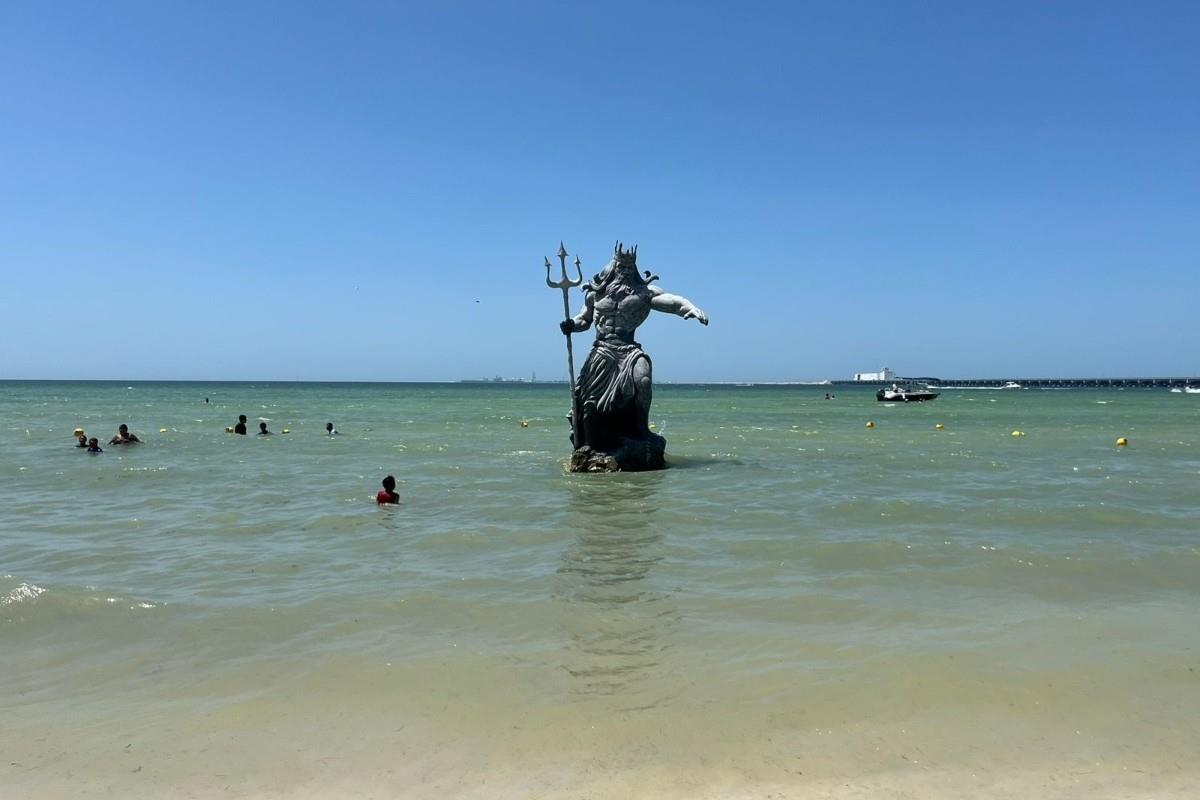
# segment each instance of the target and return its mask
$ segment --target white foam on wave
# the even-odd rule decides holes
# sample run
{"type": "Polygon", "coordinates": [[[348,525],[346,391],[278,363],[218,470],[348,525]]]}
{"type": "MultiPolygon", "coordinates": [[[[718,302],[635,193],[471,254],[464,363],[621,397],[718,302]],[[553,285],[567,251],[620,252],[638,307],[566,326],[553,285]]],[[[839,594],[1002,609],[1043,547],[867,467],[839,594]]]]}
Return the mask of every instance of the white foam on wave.
{"type": "MultiPolygon", "coordinates": [[[[156,604],[143,601],[135,601],[127,607],[131,610],[144,609],[152,609],[157,607],[156,604]]],[[[103,602],[111,605],[124,604],[128,599],[120,597],[103,597],[103,602]]]]}
{"type": "Polygon", "coordinates": [[[9,605],[28,600],[34,599],[44,593],[45,589],[36,585],[23,582],[0,598],[0,605],[9,605]]]}

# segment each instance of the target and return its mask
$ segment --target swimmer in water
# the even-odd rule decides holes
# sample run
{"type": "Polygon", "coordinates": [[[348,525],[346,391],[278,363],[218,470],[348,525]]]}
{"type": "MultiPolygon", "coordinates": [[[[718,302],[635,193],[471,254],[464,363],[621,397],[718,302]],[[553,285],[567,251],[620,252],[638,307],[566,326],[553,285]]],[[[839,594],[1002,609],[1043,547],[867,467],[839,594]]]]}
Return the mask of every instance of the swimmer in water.
{"type": "Polygon", "coordinates": [[[247,430],[246,423],[247,419],[245,415],[239,415],[238,422],[234,427],[234,434],[247,435],[247,430]]]}
{"type": "Polygon", "coordinates": [[[77,448],[88,448],[89,444],[86,434],[81,434],[78,439],[77,448]]]}
{"type": "Polygon", "coordinates": [[[116,435],[110,440],[109,444],[114,445],[140,443],[141,440],[134,434],[130,433],[126,424],[121,424],[116,435]]]}
{"type": "Polygon", "coordinates": [[[262,436],[272,435],[270,431],[267,428],[266,422],[260,422],[259,431],[257,435],[262,436]]]}
{"type": "Polygon", "coordinates": [[[376,500],[377,504],[399,504],[400,501],[399,496],[395,491],[396,481],[392,475],[388,475],[382,481],[382,490],[377,493],[376,500]]]}
{"type": "Polygon", "coordinates": [[[88,446],[88,452],[96,453],[103,452],[102,448],[99,445],[98,439],[96,437],[92,437],[89,441],[88,446]]]}
{"type": "Polygon", "coordinates": [[[332,422],[327,422],[325,428],[328,436],[339,435],[334,426],[332,422]]]}

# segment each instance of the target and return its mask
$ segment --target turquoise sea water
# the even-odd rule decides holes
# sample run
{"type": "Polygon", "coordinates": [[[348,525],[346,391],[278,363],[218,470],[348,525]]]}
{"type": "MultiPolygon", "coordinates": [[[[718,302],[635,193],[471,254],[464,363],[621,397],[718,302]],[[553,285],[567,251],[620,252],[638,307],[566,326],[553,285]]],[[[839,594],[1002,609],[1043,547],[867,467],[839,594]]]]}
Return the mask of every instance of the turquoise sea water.
{"type": "Polygon", "coordinates": [[[634,475],[566,475],[565,385],[88,383],[0,382],[0,713],[0,796],[421,797],[1196,796],[1200,724],[1200,397],[1158,390],[948,391],[931,404],[884,406],[864,389],[813,387],[657,386],[652,419],[668,441],[669,471],[634,475]],[[73,447],[77,425],[105,441],[125,421],[145,444],[89,455],[73,447]],[[272,438],[225,434],[239,414],[269,420],[272,438]],[[397,475],[403,506],[379,508],[371,498],[387,472],[397,475]]]}

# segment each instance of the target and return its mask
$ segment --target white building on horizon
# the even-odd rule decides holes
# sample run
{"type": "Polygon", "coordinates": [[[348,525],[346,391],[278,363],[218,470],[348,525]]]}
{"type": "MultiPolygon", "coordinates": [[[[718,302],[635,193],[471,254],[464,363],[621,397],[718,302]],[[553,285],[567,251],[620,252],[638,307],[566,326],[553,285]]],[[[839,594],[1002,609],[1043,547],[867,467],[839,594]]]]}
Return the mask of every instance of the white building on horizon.
{"type": "Polygon", "coordinates": [[[853,380],[857,382],[868,382],[891,381],[895,378],[895,374],[889,367],[885,367],[879,372],[873,372],[855,373],[853,380]]]}

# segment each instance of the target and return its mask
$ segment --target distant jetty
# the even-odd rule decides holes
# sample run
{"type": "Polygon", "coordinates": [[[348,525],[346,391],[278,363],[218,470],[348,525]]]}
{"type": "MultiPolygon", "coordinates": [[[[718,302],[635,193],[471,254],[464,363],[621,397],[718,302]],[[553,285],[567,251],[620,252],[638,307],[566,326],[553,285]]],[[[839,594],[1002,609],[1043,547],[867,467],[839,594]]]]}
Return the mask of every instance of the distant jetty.
{"type": "Polygon", "coordinates": [[[896,382],[918,382],[947,389],[958,388],[989,388],[1000,389],[1011,383],[1019,384],[1021,388],[1181,388],[1187,386],[1200,386],[1200,377],[1149,377],[1127,378],[989,378],[947,379],[932,377],[901,377],[897,376],[888,381],[836,380],[830,383],[836,386],[881,386],[896,382]]]}

